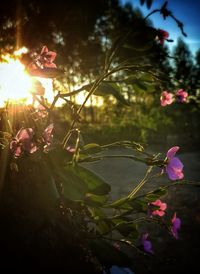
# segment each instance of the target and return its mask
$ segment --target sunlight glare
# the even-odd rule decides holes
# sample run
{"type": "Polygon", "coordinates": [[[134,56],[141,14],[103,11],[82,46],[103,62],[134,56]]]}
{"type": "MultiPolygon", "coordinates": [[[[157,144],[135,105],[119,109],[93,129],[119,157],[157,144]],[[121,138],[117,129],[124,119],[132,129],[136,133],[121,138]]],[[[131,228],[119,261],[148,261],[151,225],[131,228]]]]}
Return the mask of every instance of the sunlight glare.
{"type": "Polygon", "coordinates": [[[25,68],[23,64],[15,57],[18,56],[25,51],[23,50],[20,51],[18,50],[15,55],[12,56],[7,54],[7,55],[2,56],[3,62],[0,63],[0,106],[4,105],[6,101],[12,101],[16,102],[22,100],[28,100],[31,96],[30,90],[32,85],[32,81],[30,76],[25,72],[25,68]]]}
{"type": "MultiPolygon", "coordinates": [[[[12,103],[20,103],[28,105],[33,103],[32,96],[34,92],[33,87],[33,80],[31,76],[25,71],[25,66],[20,62],[19,58],[23,53],[27,53],[29,49],[22,47],[14,52],[13,55],[8,54],[1,56],[0,69],[0,107],[4,107],[7,102],[12,103]]],[[[33,77],[39,81],[40,81],[45,90],[44,98],[46,98],[47,102],[51,104],[54,99],[55,93],[53,89],[53,80],[49,78],[33,77]]],[[[90,107],[91,106],[103,106],[103,98],[93,95],[89,98],[91,99],[87,101],[86,106],[90,107]]],[[[81,105],[84,101],[88,93],[83,91],[73,97],[73,99],[77,104],[81,105]]],[[[56,103],[56,107],[62,106],[65,102],[60,98],[56,103]]],[[[80,87],[75,85],[74,89],[78,88],[80,87]]]]}

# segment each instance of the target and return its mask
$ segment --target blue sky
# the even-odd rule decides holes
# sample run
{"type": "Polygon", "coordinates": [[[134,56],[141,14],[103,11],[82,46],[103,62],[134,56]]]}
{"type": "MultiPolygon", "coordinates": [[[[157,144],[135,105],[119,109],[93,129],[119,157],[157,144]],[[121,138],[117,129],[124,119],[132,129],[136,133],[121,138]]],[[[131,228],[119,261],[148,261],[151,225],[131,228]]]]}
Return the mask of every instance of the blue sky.
{"type": "MultiPolygon", "coordinates": [[[[167,18],[165,21],[162,16],[158,13],[153,14],[150,18],[152,20],[155,27],[163,29],[170,33],[170,39],[172,39],[175,41],[172,43],[168,43],[171,50],[176,44],[177,38],[180,37],[189,45],[191,50],[193,54],[200,48],[200,0],[168,0],[168,9],[172,11],[176,18],[180,20],[184,25],[184,29],[188,36],[186,38],[181,34],[180,30],[175,22],[172,18],[167,18]]],[[[163,0],[154,0],[151,8],[149,11],[146,7],[146,5],[141,6],[140,0],[121,0],[122,5],[127,2],[131,3],[135,8],[139,7],[144,15],[145,16],[151,11],[156,8],[160,8],[165,1],[163,0]]]]}

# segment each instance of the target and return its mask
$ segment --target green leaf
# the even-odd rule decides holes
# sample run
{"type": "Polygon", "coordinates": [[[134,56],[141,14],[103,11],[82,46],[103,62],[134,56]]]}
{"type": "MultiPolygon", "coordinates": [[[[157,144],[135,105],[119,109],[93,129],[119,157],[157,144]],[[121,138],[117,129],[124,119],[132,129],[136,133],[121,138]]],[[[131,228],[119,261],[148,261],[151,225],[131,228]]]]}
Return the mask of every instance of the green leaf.
{"type": "Polygon", "coordinates": [[[105,182],[102,178],[93,172],[82,166],[76,166],[74,169],[77,175],[78,176],[85,182],[89,190],[88,192],[98,195],[104,195],[108,194],[111,190],[111,188],[109,184],[105,182]]]}
{"type": "Polygon", "coordinates": [[[95,255],[103,266],[110,267],[113,265],[121,266],[122,267],[129,266],[132,264],[132,260],[124,253],[120,250],[116,250],[112,244],[110,244],[104,240],[100,239],[96,239],[90,243],[90,245],[94,255],[95,255]]]}
{"type": "Polygon", "coordinates": [[[101,208],[96,208],[88,206],[88,209],[90,213],[92,218],[95,220],[102,220],[106,218],[105,214],[101,208]]]}
{"type": "Polygon", "coordinates": [[[152,202],[158,199],[162,196],[166,195],[167,194],[167,190],[163,188],[159,188],[157,189],[151,193],[146,195],[145,198],[146,201],[148,202],[152,202]]]}
{"type": "Polygon", "coordinates": [[[81,197],[83,198],[84,195],[84,199],[87,192],[98,195],[105,195],[109,193],[111,189],[110,185],[106,183],[103,179],[91,171],[81,166],[74,166],[76,167],[69,166],[65,169],[68,174],[71,177],[64,179],[68,181],[70,180],[70,188],[73,188],[74,185],[78,189],[79,189],[82,194],[81,197]],[[75,181],[75,183],[72,182],[75,181]]]}
{"type": "Polygon", "coordinates": [[[143,73],[139,78],[140,81],[149,82],[150,83],[154,82],[152,75],[147,73],[143,73]]]}
{"type": "Polygon", "coordinates": [[[128,203],[132,208],[133,210],[138,212],[142,212],[147,210],[147,205],[146,201],[144,201],[140,199],[132,198],[134,199],[130,199],[128,202],[128,203]]]}
{"type": "MultiPolygon", "coordinates": [[[[129,104],[126,100],[121,93],[120,86],[118,84],[109,82],[103,81],[99,86],[95,92],[94,94],[100,96],[106,96],[111,95],[113,96],[119,101],[123,104],[129,106],[129,104]]],[[[92,84],[88,84],[90,85],[87,85],[86,90],[89,91],[92,86],[92,84]]]]}
{"type": "MultiPolygon", "coordinates": [[[[63,147],[59,145],[57,145],[54,149],[50,150],[46,155],[46,153],[44,154],[45,160],[47,160],[49,165],[52,170],[56,170],[61,168],[62,167],[66,165],[66,163],[72,160],[72,153],[70,153],[65,149],[63,149],[63,147]]],[[[33,156],[35,154],[34,152],[33,156]]]]}
{"type": "Polygon", "coordinates": [[[128,208],[127,207],[127,203],[129,198],[128,197],[124,197],[122,198],[121,198],[111,203],[104,206],[104,207],[109,208],[115,208],[119,209],[119,208],[128,209],[131,208],[129,205],[128,208]],[[125,208],[124,207],[125,205],[125,208]]]}
{"type": "Polygon", "coordinates": [[[138,226],[134,223],[131,223],[124,222],[120,223],[117,227],[118,232],[119,231],[122,236],[127,237],[134,239],[134,240],[138,238],[139,234],[137,227],[138,226]]]}
{"type": "Polygon", "coordinates": [[[106,219],[102,220],[100,218],[100,220],[96,222],[96,225],[98,229],[101,234],[106,234],[110,232],[113,228],[113,223],[111,222],[112,221],[105,218],[106,219]]]}
{"type": "Polygon", "coordinates": [[[59,179],[62,183],[63,187],[63,193],[65,197],[71,200],[84,200],[85,196],[88,191],[88,187],[84,181],[76,174],[76,172],[72,166],[65,168],[63,171],[58,174],[59,175],[59,179]]]}
{"type": "Polygon", "coordinates": [[[88,153],[97,153],[102,151],[102,149],[100,145],[95,143],[92,143],[88,144],[84,146],[82,147],[84,148],[82,148],[84,152],[86,151],[88,153]]]}
{"type": "Polygon", "coordinates": [[[87,193],[85,199],[85,203],[90,206],[94,207],[98,207],[103,205],[107,201],[108,197],[107,195],[96,195],[91,193],[87,193]]]}
{"type": "Polygon", "coordinates": [[[143,83],[145,82],[143,82],[139,79],[137,79],[137,81],[136,79],[134,84],[138,86],[139,88],[146,91],[147,89],[146,85],[143,83]]]}

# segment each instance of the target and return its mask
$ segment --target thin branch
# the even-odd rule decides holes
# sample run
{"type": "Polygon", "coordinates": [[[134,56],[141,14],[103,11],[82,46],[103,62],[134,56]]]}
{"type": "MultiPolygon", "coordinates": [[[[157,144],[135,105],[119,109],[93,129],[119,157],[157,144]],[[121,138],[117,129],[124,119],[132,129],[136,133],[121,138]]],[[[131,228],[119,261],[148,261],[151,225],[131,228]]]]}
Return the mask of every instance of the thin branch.
{"type": "Polygon", "coordinates": [[[154,10],[147,15],[144,19],[145,20],[147,20],[151,15],[155,13],[160,12],[160,9],[156,9],[154,10]]]}

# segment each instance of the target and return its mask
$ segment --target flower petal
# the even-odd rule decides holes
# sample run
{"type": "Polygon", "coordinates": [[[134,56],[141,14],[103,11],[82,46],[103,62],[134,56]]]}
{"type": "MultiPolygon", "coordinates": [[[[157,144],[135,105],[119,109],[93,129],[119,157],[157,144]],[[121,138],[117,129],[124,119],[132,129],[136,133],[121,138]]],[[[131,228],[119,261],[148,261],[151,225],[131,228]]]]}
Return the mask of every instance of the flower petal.
{"type": "Polygon", "coordinates": [[[57,68],[57,67],[55,63],[47,62],[44,64],[45,69],[46,68],[57,68]]]}
{"type": "Polygon", "coordinates": [[[40,54],[42,55],[43,54],[47,54],[48,53],[48,49],[47,46],[43,46],[43,47],[40,54]]]}
{"type": "Polygon", "coordinates": [[[166,168],[166,171],[168,175],[169,179],[174,180],[176,180],[183,179],[184,175],[182,172],[182,169],[177,169],[172,166],[168,165],[166,168]]]}
{"type": "Polygon", "coordinates": [[[171,230],[173,236],[177,239],[178,239],[178,230],[179,230],[181,226],[181,222],[180,218],[178,218],[176,217],[176,213],[174,213],[173,217],[171,221],[172,221],[172,225],[171,230]]]}
{"type": "Polygon", "coordinates": [[[152,254],[154,253],[152,249],[152,243],[148,240],[147,239],[149,234],[147,233],[146,233],[142,235],[141,242],[143,246],[144,250],[145,251],[152,254]]]}
{"type": "Polygon", "coordinates": [[[176,146],[171,148],[170,148],[167,153],[167,157],[169,160],[173,158],[176,153],[179,149],[181,147],[176,146]]]}
{"type": "Polygon", "coordinates": [[[54,126],[53,122],[52,124],[51,124],[44,130],[43,137],[46,143],[51,143],[52,141],[52,133],[54,126]]]}
{"type": "Polygon", "coordinates": [[[177,169],[182,170],[184,166],[182,162],[181,162],[179,158],[175,157],[173,157],[169,162],[168,166],[169,165],[173,167],[173,168],[179,170],[177,169]]]}
{"type": "Polygon", "coordinates": [[[57,55],[57,53],[52,51],[50,51],[46,53],[46,57],[48,58],[50,62],[53,62],[55,59],[57,55]]]}
{"type": "Polygon", "coordinates": [[[33,135],[33,129],[31,128],[27,128],[19,130],[16,136],[16,139],[20,141],[22,141],[26,139],[32,139],[33,135]]]}
{"type": "Polygon", "coordinates": [[[153,254],[152,245],[150,241],[146,240],[143,244],[143,247],[146,252],[153,254]]]}
{"type": "Polygon", "coordinates": [[[161,217],[165,215],[165,212],[161,210],[156,210],[152,212],[152,215],[155,216],[160,216],[161,217]]]}

